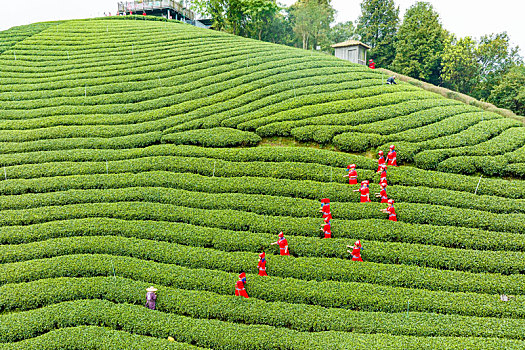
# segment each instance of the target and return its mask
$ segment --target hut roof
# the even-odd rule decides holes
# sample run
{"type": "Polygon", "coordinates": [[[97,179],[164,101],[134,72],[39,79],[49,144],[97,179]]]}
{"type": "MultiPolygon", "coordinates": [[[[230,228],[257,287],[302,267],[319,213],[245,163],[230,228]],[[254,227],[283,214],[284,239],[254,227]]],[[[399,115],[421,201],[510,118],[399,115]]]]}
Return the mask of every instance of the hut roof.
{"type": "Polygon", "coordinates": [[[330,46],[334,48],[352,46],[359,45],[363,46],[368,49],[371,49],[371,47],[359,41],[355,40],[350,40],[343,42],[332,45],[330,46]]]}

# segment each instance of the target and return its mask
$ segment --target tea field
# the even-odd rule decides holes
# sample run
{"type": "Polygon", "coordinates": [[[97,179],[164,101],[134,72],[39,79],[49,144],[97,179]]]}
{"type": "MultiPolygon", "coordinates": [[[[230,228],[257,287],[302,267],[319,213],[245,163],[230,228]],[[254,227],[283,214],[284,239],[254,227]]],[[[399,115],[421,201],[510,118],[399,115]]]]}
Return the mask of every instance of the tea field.
{"type": "Polygon", "coordinates": [[[113,18],[42,23],[0,31],[0,345],[0,349],[483,349],[525,349],[525,129],[524,124],[405,84],[387,85],[381,73],[322,54],[251,40],[183,24],[129,16],[113,18]],[[388,196],[394,199],[399,222],[389,222],[376,198],[364,205],[343,176],[349,163],[357,164],[358,180],[371,180],[370,193],[379,192],[377,161],[369,156],[395,142],[400,168],[388,168],[388,196]],[[320,198],[330,197],[333,218],[331,239],[321,239],[320,198]],[[363,262],[350,261],[346,246],[359,238],[363,244],[363,262]],[[248,300],[233,296],[239,272],[246,271],[248,300]],[[280,256],[278,246],[272,245],[281,229],[287,238],[292,256],[280,256]],[[145,289],[152,285],[158,288],[156,310],[145,308],[145,289]],[[266,251],[268,277],[257,276],[258,254],[266,251]]]}

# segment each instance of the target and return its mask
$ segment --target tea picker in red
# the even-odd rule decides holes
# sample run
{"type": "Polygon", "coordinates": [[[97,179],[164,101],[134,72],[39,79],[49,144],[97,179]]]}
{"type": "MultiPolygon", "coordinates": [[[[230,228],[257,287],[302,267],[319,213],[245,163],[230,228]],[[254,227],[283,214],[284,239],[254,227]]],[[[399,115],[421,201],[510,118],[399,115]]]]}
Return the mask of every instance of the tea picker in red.
{"type": "Polygon", "coordinates": [[[384,167],[385,169],[386,167],[386,165],[384,155],[384,153],[381,149],[378,153],[379,156],[378,161],[378,167],[377,171],[378,173],[382,171],[384,167]]]}
{"type": "Polygon", "coordinates": [[[324,205],[320,210],[322,214],[322,217],[325,218],[327,216],[331,216],[330,205],[324,205]]]}
{"type": "Polygon", "coordinates": [[[387,174],[386,167],[383,167],[382,172],[381,170],[380,180],[380,184],[384,184],[385,188],[387,185],[387,174]]]}
{"type": "Polygon", "coordinates": [[[352,261],[363,261],[361,257],[361,250],[362,248],[360,240],[357,240],[354,245],[355,246],[351,246],[347,245],[348,248],[352,248],[352,251],[348,250],[346,251],[351,254],[352,258],[352,261]]]}
{"type": "Polygon", "coordinates": [[[389,215],[389,220],[392,221],[396,221],[397,223],[397,216],[393,205],[394,201],[393,199],[389,199],[388,202],[388,207],[385,209],[381,209],[382,212],[390,214],[389,215]]]}
{"type": "Polygon", "coordinates": [[[368,188],[369,181],[367,180],[365,180],[361,182],[361,188],[359,189],[354,190],[354,192],[359,192],[361,193],[360,197],[360,201],[361,203],[370,202],[369,193],[369,186],[368,188]]]}
{"type": "Polygon", "coordinates": [[[325,223],[321,229],[321,232],[322,230],[324,234],[324,238],[331,238],[331,224],[329,223],[325,223]]]}
{"type": "Polygon", "coordinates": [[[249,298],[245,289],[246,277],[246,276],[245,272],[243,272],[239,275],[239,279],[236,283],[235,290],[235,296],[241,296],[245,298],[249,298]]]}
{"type": "Polygon", "coordinates": [[[288,243],[282,231],[281,231],[278,236],[278,241],[276,242],[271,243],[271,245],[273,245],[278,244],[279,246],[280,251],[280,255],[289,255],[288,243]]]}
{"type": "Polygon", "coordinates": [[[370,59],[369,62],[369,68],[371,69],[375,69],[375,61],[374,63],[372,59],[370,59]]]}
{"type": "Polygon", "coordinates": [[[266,269],[266,264],[265,253],[263,252],[259,254],[258,268],[258,272],[259,276],[267,276],[266,269]]]}
{"type": "Polygon", "coordinates": [[[386,190],[386,183],[380,183],[381,191],[378,193],[376,193],[376,197],[377,197],[381,199],[381,203],[388,203],[388,198],[386,190]]]}
{"type": "Polygon", "coordinates": [[[392,145],[391,144],[389,153],[387,155],[387,165],[397,167],[397,154],[395,150],[395,145],[392,145]]]}
{"type": "Polygon", "coordinates": [[[348,177],[349,179],[349,184],[357,184],[357,174],[356,169],[355,171],[356,165],[354,164],[350,164],[347,168],[348,173],[347,175],[343,175],[343,177],[348,177]]]}

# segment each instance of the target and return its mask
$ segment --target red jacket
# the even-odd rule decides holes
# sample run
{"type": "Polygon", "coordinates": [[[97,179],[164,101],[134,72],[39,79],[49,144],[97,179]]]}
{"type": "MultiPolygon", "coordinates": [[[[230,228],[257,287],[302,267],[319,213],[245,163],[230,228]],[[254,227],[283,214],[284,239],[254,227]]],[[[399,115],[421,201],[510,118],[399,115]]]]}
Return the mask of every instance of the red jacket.
{"type": "Polygon", "coordinates": [[[359,190],[361,194],[360,201],[361,202],[370,202],[369,195],[369,188],[367,187],[361,187],[359,190]]]}
{"type": "Polygon", "coordinates": [[[354,245],[354,247],[351,254],[352,254],[352,260],[355,261],[363,261],[361,257],[360,251],[361,247],[355,247],[354,245]]]}
{"type": "Polygon", "coordinates": [[[348,174],[349,176],[349,184],[357,184],[357,173],[355,169],[354,170],[350,170],[348,174]]]}
{"type": "Polygon", "coordinates": [[[266,260],[263,261],[261,258],[258,263],[258,269],[259,273],[257,273],[261,276],[267,276],[266,269],[266,260]]]}
{"type": "Polygon", "coordinates": [[[388,203],[388,199],[387,194],[385,189],[383,189],[380,191],[380,195],[381,203],[388,203]]]}
{"type": "Polygon", "coordinates": [[[280,255],[290,255],[289,253],[288,244],[287,240],[285,238],[283,239],[278,241],[278,244],[280,248],[280,255]],[[286,248],[286,253],[285,251],[286,248]]]}
{"type": "Polygon", "coordinates": [[[397,154],[395,150],[391,150],[387,155],[388,162],[387,165],[397,166],[397,154]]]}
{"type": "Polygon", "coordinates": [[[387,210],[389,214],[389,220],[393,221],[397,221],[397,214],[396,216],[395,210],[393,206],[391,206],[387,208],[387,210]]]}
{"type": "Polygon", "coordinates": [[[236,282],[235,291],[235,295],[238,296],[244,296],[242,297],[248,298],[248,296],[245,289],[244,284],[241,279],[236,282]]]}

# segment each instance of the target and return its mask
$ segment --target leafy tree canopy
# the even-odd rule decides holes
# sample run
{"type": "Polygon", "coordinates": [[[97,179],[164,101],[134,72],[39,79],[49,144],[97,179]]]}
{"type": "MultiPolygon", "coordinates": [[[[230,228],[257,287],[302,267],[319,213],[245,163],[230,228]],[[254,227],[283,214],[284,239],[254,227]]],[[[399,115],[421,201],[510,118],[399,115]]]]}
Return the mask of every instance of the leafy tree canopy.
{"type": "Polygon", "coordinates": [[[395,46],[396,50],[396,55],[392,65],[393,69],[400,73],[438,85],[440,84],[441,64],[441,58],[447,36],[447,32],[443,28],[439,20],[439,16],[434,10],[431,4],[424,2],[418,2],[407,10],[402,24],[399,29],[395,46]]]}
{"type": "Polygon", "coordinates": [[[367,55],[374,60],[378,66],[387,67],[391,64],[395,57],[395,43],[396,35],[399,24],[399,6],[397,9],[393,0],[364,0],[361,4],[361,14],[358,18],[356,32],[359,36],[360,40],[372,48],[367,55]]]}

